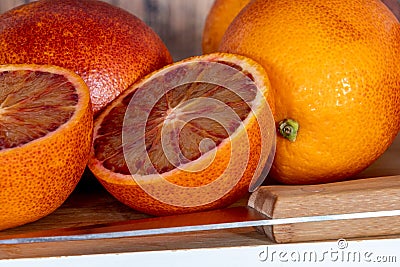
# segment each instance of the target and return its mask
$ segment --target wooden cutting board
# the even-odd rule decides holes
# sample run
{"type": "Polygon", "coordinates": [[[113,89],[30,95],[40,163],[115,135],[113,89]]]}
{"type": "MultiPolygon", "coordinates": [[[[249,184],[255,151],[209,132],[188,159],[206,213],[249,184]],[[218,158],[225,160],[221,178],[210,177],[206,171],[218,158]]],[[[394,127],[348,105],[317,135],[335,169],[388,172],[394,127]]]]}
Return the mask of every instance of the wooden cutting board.
{"type": "MultiPolygon", "coordinates": [[[[205,248],[273,244],[273,242],[252,228],[244,228],[219,231],[212,231],[169,235],[155,236],[98,241],[94,240],[88,241],[75,241],[54,243],[8,245],[0,245],[0,259],[34,257],[77,255],[100,253],[116,253],[136,251],[148,251],[174,249],[205,248]]],[[[104,223],[132,219],[145,218],[149,216],[139,213],[120,203],[104,190],[98,182],[87,172],[81,182],[73,193],[61,207],[50,215],[36,222],[0,232],[0,236],[15,234],[39,230],[88,225],[96,223],[104,223]]],[[[375,163],[356,177],[359,178],[396,175],[400,173],[400,137],[398,137],[392,145],[375,163]]],[[[232,206],[246,205],[247,199],[246,197],[232,206]]]]}

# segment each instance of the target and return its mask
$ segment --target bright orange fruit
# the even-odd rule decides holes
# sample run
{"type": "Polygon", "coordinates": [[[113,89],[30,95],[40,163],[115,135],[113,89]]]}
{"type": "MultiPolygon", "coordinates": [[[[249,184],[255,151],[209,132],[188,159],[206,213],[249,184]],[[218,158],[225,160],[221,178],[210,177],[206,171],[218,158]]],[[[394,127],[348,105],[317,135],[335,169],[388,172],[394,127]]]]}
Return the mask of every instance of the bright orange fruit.
{"type": "Polygon", "coordinates": [[[74,72],[53,66],[43,65],[1,65],[0,71],[0,230],[20,225],[34,221],[47,215],[60,206],[74,189],[81,177],[86,165],[91,145],[93,118],[89,90],[83,80],[74,72]]]}
{"type": "Polygon", "coordinates": [[[231,204],[253,189],[262,173],[270,152],[275,146],[275,124],[268,102],[273,103],[268,77],[262,67],[255,62],[245,57],[226,54],[211,54],[190,58],[173,64],[151,74],[125,91],[116,99],[96,118],[94,126],[94,141],[88,165],[90,169],[109,192],[122,202],[137,210],[154,215],[174,214],[221,207],[231,204]]]}
{"type": "Polygon", "coordinates": [[[203,30],[202,43],[202,49],[204,54],[210,53],[217,52],[221,40],[225,32],[232,21],[237,15],[251,0],[215,0],[206,18],[205,25],[203,30]]]}
{"type": "Polygon", "coordinates": [[[56,65],[73,70],[79,74],[87,84],[91,92],[91,99],[93,108],[96,113],[130,85],[143,76],[172,62],[169,52],[157,34],[142,21],[135,16],[122,9],[101,1],[87,0],[40,0],[14,8],[0,16],[0,64],[17,63],[31,63],[56,65]]]}
{"type": "Polygon", "coordinates": [[[280,132],[293,136],[292,142],[280,135],[277,141],[277,151],[274,164],[271,171],[271,176],[284,183],[295,184],[321,183],[341,180],[351,177],[367,167],[385,151],[398,133],[400,124],[400,23],[383,3],[377,0],[362,0],[348,1],[328,0],[324,1],[310,0],[287,1],[275,0],[256,0],[235,18],[225,34],[219,51],[241,54],[252,58],[262,64],[268,73],[275,96],[276,120],[281,128],[280,132]],[[296,134],[297,122],[298,126],[297,139],[296,134]]]}

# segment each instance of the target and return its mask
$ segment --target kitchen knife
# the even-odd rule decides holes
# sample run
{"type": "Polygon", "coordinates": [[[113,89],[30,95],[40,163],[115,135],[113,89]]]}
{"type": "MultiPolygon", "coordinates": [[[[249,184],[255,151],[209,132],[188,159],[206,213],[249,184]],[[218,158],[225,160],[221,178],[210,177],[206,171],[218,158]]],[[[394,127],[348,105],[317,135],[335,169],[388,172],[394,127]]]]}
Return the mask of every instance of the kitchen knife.
{"type": "Polygon", "coordinates": [[[263,186],[250,195],[247,207],[236,207],[188,214],[158,217],[102,224],[39,231],[0,237],[0,245],[12,244],[48,242],[117,238],[165,234],[247,227],[254,227],[274,241],[280,243],[347,238],[380,236],[400,234],[400,176],[392,176],[371,178],[316,185],[292,186],[285,185],[263,186]]]}

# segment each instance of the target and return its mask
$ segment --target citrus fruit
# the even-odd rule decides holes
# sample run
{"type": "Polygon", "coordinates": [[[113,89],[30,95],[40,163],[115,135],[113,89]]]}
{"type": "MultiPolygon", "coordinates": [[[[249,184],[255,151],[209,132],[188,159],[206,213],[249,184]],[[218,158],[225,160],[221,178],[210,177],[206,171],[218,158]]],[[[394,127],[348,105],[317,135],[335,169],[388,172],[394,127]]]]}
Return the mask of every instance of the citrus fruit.
{"type": "Polygon", "coordinates": [[[81,78],[73,72],[56,66],[23,64],[19,65],[0,65],[0,230],[20,225],[34,221],[47,215],[60,206],[74,189],[83,173],[87,162],[92,140],[93,115],[91,106],[89,89],[81,78]]]}
{"type": "Polygon", "coordinates": [[[270,173],[276,180],[291,184],[303,184],[339,181],[351,177],[371,164],[387,149],[399,131],[400,119],[400,24],[384,4],[375,0],[358,1],[314,0],[284,1],[272,0],[268,1],[256,0],[251,3],[235,19],[226,32],[221,42],[220,51],[245,55],[259,62],[267,71],[275,94],[276,120],[280,134],[277,141],[277,151],[274,163],[270,173]]]}
{"type": "Polygon", "coordinates": [[[254,188],[265,169],[266,163],[270,161],[275,142],[275,123],[268,103],[273,103],[268,77],[262,67],[254,61],[240,56],[219,53],[188,58],[154,72],[126,90],[101,112],[94,122],[94,140],[88,166],[93,173],[110,193],[123,203],[142,212],[155,215],[175,214],[222,207],[231,204],[254,188]]]}
{"type": "Polygon", "coordinates": [[[203,30],[202,43],[202,49],[204,54],[210,53],[217,52],[221,39],[229,25],[232,21],[237,15],[251,0],[215,0],[206,18],[205,25],[203,30]]]}
{"type": "Polygon", "coordinates": [[[74,71],[82,77],[90,89],[93,111],[97,112],[135,81],[141,77],[171,62],[171,57],[163,42],[155,32],[137,17],[122,9],[101,1],[87,0],[41,0],[19,6],[5,13],[0,16],[0,64],[15,63],[30,63],[58,65],[74,71]]]}

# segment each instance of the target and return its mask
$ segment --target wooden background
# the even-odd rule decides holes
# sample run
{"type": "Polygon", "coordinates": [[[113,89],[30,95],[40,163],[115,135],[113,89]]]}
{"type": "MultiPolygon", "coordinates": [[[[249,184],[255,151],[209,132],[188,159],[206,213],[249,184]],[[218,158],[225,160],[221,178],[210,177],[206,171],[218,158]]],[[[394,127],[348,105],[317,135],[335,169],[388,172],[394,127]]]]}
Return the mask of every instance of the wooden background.
{"type": "MultiPolygon", "coordinates": [[[[125,9],[140,18],[144,21],[157,32],[168,48],[173,56],[175,61],[189,56],[201,54],[201,38],[205,20],[208,12],[214,0],[108,0],[107,2],[125,9]]],[[[0,14],[12,8],[25,3],[34,2],[27,0],[0,0],[0,14]]]]}

